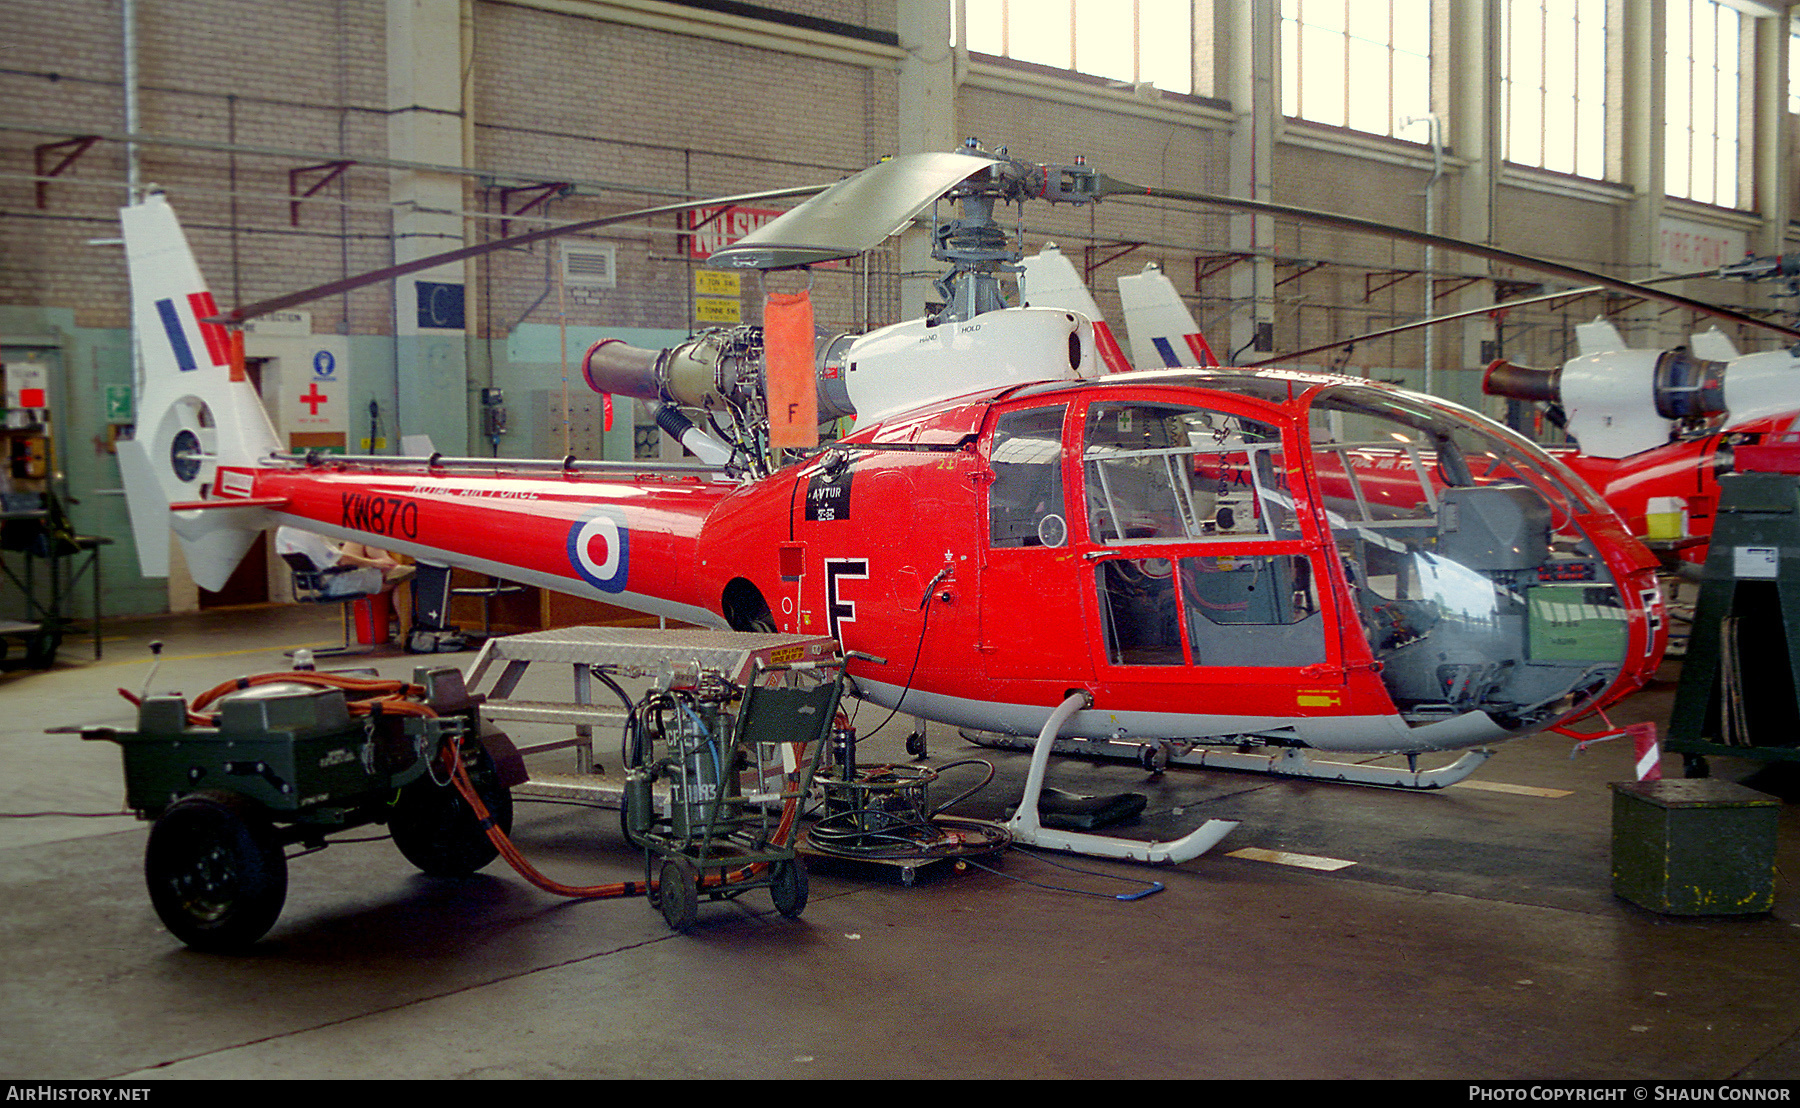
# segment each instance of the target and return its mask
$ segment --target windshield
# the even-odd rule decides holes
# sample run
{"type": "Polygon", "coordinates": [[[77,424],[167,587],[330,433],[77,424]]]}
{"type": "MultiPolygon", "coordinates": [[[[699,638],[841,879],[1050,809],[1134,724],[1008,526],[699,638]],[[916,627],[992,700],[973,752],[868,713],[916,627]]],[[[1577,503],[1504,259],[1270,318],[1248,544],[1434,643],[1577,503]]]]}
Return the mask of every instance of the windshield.
{"type": "Polygon", "coordinates": [[[1310,410],[1309,427],[1320,494],[1361,624],[1390,694],[1406,716],[1417,723],[1479,709],[1513,730],[1570,710],[1602,690],[1622,667],[1629,616],[1616,582],[1576,520],[1595,509],[1592,494],[1471,413],[1370,387],[1343,384],[1321,391],[1310,410]]]}

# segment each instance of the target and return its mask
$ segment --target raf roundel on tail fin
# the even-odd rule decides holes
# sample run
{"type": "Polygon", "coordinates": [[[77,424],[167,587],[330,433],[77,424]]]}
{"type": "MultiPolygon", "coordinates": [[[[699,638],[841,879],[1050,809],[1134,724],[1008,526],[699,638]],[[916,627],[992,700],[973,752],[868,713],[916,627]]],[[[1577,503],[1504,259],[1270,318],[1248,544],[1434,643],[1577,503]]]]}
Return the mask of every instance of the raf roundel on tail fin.
{"type": "MultiPolygon", "coordinates": [[[[206,321],[219,313],[175,214],[160,194],[121,210],[132,296],[132,319],[137,365],[137,423],[134,440],[119,443],[119,459],[142,573],[147,576],[167,576],[171,506],[212,497],[218,465],[252,465],[281,446],[253,387],[233,364],[231,335],[223,326],[206,321]]],[[[184,551],[195,582],[207,589],[219,589],[261,530],[245,525],[211,529],[203,540],[183,537],[184,551]]]]}
{"type": "Polygon", "coordinates": [[[1219,364],[1184,302],[1160,266],[1150,262],[1140,274],[1119,277],[1120,298],[1134,363],[1140,369],[1191,366],[1211,366],[1219,364]]]}

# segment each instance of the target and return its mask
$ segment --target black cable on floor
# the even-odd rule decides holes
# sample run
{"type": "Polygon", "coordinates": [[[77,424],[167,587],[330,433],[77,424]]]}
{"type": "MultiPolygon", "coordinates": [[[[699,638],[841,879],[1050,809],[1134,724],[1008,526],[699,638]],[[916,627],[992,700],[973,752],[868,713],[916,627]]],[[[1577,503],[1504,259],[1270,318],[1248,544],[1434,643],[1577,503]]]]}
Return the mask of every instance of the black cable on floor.
{"type": "Polygon", "coordinates": [[[1005,873],[970,859],[964,859],[969,864],[1000,877],[1033,887],[1047,890],[1119,901],[1139,900],[1164,890],[1165,886],[1161,882],[1121,877],[1117,875],[1101,873],[1057,862],[1047,856],[1030,852],[1016,844],[1012,848],[1056,867],[1085,875],[1131,884],[1146,886],[1142,891],[1130,894],[1110,894],[1035,881],[1005,873]]]}

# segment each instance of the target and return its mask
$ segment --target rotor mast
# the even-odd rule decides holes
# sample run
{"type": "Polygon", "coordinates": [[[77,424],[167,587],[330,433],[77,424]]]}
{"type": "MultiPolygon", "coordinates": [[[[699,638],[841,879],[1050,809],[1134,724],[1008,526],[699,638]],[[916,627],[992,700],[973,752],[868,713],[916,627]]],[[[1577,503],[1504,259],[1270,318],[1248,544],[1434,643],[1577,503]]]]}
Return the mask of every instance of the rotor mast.
{"type": "MultiPolygon", "coordinates": [[[[1005,148],[1000,149],[992,166],[953,188],[943,199],[961,202],[962,218],[939,224],[934,203],[933,258],[952,265],[951,271],[933,283],[945,306],[930,320],[933,326],[949,322],[965,322],[980,314],[1008,307],[999,275],[1022,272],[1022,234],[1007,235],[994,221],[996,204],[1024,200],[1022,166],[1007,160],[1005,148]]],[[[967,152],[982,156],[979,146],[973,137],[965,142],[967,152]]]]}

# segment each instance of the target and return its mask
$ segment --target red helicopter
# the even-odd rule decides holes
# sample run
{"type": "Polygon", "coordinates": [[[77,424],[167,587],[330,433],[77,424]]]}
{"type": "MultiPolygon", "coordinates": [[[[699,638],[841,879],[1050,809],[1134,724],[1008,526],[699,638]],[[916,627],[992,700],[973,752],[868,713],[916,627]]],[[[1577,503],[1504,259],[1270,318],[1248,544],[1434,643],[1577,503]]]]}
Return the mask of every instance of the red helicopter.
{"type": "MultiPolygon", "coordinates": [[[[1499,360],[1488,368],[1482,387],[1488,394],[1541,402],[1578,445],[1556,452],[1619,511],[1635,533],[1661,540],[1679,558],[1695,565],[1705,561],[1719,492],[1718,478],[1737,469],[1738,451],[1791,433],[1800,419],[1800,346],[1743,355],[1718,328],[1692,337],[1690,345],[1664,351],[1629,348],[1609,322],[1598,321],[1577,327],[1579,355],[1556,370],[1532,370],[1499,360]]],[[[1752,259],[1719,272],[1724,277],[1773,260],[1752,259]]]]}
{"type": "Polygon", "coordinates": [[[1364,380],[1281,370],[1202,368],[1105,374],[1089,318],[1060,308],[1006,306],[999,279],[1020,257],[992,223],[994,204],[1035,198],[1084,204],[1129,188],[1080,166],[1038,166],[976,151],[898,157],[842,181],[713,257],[711,264],[774,270],[856,255],[942,199],[961,203],[962,218],[933,222],[937,257],[950,263],[941,313],[858,336],[815,334],[808,318],[711,331],[663,352],[599,342],[583,364],[594,389],[643,399],[700,460],[692,465],[287,454],[232,354],[226,325],[269,306],[218,314],[169,205],[158,195],[123,211],[141,364],[139,436],[119,451],[146,573],[155,574],[159,528],[172,522],[197,583],[216,588],[263,529],[282,523],[708,627],[833,635],[852,653],[853,692],[874,704],[977,731],[1034,737],[1034,762],[1014,836],[1048,845],[1165,862],[1201,853],[1233,826],[1217,820],[1170,845],[1038,829],[1035,802],[1050,749],[1125,750],[1154,764],[1218,765],[1429,789],[1466,776],[1497,742],[1596,711],[1643,685],[1666,643],[1654,559],[1584,482],[1521,436],[1448,402],[1364,380]],[[837,441],[790,451],[785,430],[845,416],[855,425],[837,441]],[[1310,752],[1409,755],[1407,769],[1312,759],[1310,752]],[[1416,754],[1469,749],[1443,769],[1418,770],[1416,754]]]}

